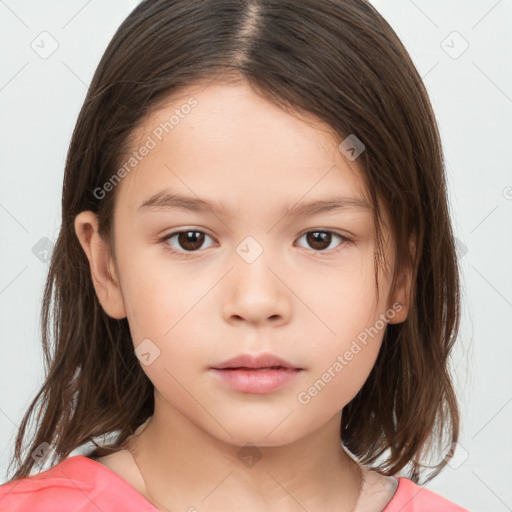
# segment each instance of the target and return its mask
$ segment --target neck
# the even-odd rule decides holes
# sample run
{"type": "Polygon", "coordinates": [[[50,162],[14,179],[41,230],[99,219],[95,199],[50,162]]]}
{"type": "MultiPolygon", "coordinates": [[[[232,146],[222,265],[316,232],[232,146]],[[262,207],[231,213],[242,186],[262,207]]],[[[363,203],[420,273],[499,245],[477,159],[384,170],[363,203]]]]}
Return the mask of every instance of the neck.
{"type": "Polygon", "coordinates": [[[361,490],[363,475],[360,467],[342,447],[340,437],[341,412],[306,438],[285,445],[275,446],[240,446],[227,444],[210,435],[190,422],[176,410],[157,408],[155,403],[155,413],[136,433],[129,441],[127,447],[133,457],[145,486],[145,498],[161,510],[239,511],[283,511],[314,510],[347,512],[355,510],[361,490]]]}

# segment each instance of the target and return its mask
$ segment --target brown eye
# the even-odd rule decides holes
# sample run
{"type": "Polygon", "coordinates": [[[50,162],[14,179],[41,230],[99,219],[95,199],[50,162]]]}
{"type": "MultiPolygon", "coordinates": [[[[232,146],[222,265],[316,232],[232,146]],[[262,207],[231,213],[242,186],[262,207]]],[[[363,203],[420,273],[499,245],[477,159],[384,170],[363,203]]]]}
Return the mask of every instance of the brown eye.
{"type": "Polygon", "coordinates": [[[314,249],[315,251],[324,252],[330,247],[332,250],[331,244],[337,239],[341,240],[342,242],[346,239],[340,235],[335,233],[331,231],[309,231],[305,233],[299,238],[305,237],[308,244],[310,248],[314,249]]]}
{"type": "Polygon", "coordinates": [[[172,244],[167,244],[171,246],[171,250],[178,252],[193,252],[197,251],[202,248],[206,237],[211,238],[204,233],[200,231],[192,230],[187,230],[173,233],[163,238],[162,241],[166,241],[175,238],[177,242],[177,246],[172,244]]]}

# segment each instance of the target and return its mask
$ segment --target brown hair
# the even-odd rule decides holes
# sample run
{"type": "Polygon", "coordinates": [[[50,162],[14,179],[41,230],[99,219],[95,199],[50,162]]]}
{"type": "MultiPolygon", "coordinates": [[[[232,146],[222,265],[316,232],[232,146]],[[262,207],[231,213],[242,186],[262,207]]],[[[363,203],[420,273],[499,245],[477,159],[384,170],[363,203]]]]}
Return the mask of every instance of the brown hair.
{"type": "Polygon", "coordinates": [[[75,215],[88,209],[98,213],[100,233],[113,249],[112,221],[117,188],[100,200],[93,192],[112,177],[129,148],[130,138],[145,117],[182,88],[207,80],[244,79],[260,94],[291,113],[306,113],[326,122],[341,139],[352,133],[366,145],[359,159],[374,209],[376,232],[376,275],[382,247],[380,201],[389,213],[395,252],[392,293],[401,269],[411,269],[412,285],[409,315],[403,323],[388,324],[375,366],[358,394],[343,409],[340,439],[360,461],[389,476],[410,465],[408,477],[418,484],[425,468],[434,468],[427,482],[445,466],[452,452],[432,467],[422,463],[447,432],[451,449],[459,434],[459,409],[449,373],[449,356],[460,325],[459,271],[449,213],[442,148],[436,121],[425,87],[408,54],[392,28],[366,0],[146,0],[140,3],[120,26],[99,63],[73,133],[66,164],[62,200],[62,226],[50,263],[41,317],[46,379],[21,421],[11,464],[17,464],[13,480],[31,474],[34,463],[31,453],[44,442],[50,444],[59,462],[86,442],[97,446],[90,456],[97,457],[117,451],[154,410],[153,387],[135,355],[126,318],[119,320],[109,317],[100,306],[93,287],[89,265],[74,230],[75,215]],[[28,419],[38,410],[36,432],[30,442],[28,453],[21,455],[28,419]],[[95,438],[116,433],[116,439],[99,447],[95,438]],[[411,237],[415,238],[414,250],[409,250],[411,237]]]}

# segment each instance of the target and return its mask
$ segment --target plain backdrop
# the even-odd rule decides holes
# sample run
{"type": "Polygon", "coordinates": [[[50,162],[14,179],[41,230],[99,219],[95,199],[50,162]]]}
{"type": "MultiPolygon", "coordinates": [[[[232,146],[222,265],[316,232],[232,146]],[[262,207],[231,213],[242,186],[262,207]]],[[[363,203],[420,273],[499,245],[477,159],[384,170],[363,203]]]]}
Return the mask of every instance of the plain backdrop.
{"type": "MultiPolygon", "coordinates": [[[[470,510],[504,512],[512,510],[512,340],[511,331],[512,309],[512,110],[512,1],[374,0],[374,4],[402,39],[426,84],[439,122],[446,158],[451,210],[461,264],[463,289],[463,322],[452,364],[462,412],[461,437],[451,464],[426,487],[470,510]]],[[[76,119],[94,71],[115,30],[138,2],[134,0],[76,0],[58,1],[0,0],[0,221],[2,241],[0,275],[1,346],[0,373],[0,483],[4,478],[19,422],[43,380],[43,370],[39,323],[42,292],[48,258],[59,230],[61,191],[66,152],[76,119]]]]}

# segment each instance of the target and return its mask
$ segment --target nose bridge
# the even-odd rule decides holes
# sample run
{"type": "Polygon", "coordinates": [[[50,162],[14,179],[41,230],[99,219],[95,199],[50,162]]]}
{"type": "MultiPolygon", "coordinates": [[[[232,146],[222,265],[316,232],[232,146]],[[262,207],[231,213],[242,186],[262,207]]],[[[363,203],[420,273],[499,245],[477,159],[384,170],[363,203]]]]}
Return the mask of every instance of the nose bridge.
{"type": "Polygon", "coordinates": [[[284,277],[278,278],[280,265],[276,258],[276,254],[272,252],[265,242],[261,243],[254,236],[250,235],[244,238],[235,249],[234,267],[228,280],[228,291],[225,297],[224,312],[226,319],[235,317],[245,319],[252,322],[260,322],[269,319],[286,318],[290,311],[290,305],[286,287],[282,281],[286,282],[284,277]]]}

